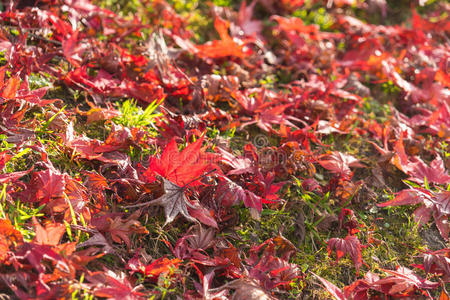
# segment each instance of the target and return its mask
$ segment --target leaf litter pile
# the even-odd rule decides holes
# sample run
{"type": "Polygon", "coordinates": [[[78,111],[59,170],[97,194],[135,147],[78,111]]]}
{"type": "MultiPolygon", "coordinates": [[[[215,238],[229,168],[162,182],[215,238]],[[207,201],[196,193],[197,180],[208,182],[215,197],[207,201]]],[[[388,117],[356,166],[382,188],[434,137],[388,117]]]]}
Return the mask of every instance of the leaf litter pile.
{"type": "Polygon", "coordinates": [[[450,276],[449,218],[450,212],[450,149],[449,4],[444,1],[301,1],[204,1],[92,2],[84,0],[2,2],[0,45],[0,296],[22,299],[97,298],[136,299],[448,299],[450,276]]]}

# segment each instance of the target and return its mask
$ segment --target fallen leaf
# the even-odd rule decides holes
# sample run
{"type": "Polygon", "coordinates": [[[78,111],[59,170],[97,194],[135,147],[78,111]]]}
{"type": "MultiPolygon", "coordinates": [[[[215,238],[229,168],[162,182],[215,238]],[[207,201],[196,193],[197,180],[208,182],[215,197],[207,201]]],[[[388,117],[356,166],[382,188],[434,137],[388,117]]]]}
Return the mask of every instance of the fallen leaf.
{"type": "Polygon", "coordinates": [[[351,171],[350,167],[364,167],[356,158],[350,155],[336,151],[329,154],[327,154],[321,157],[321,159],[317,162],[323,167],[331,172],[347,176],[351,175],[351,171]]]}
{"type": "Polygon", "coordinates": [[[10,219],[0,219],[0,262],[3,262],[7,258],[9,250],[13,250],[14,247],[23,243],[23,238],[21,233],[12,226],[10,219]]]}
{"type": "Polygon", "coordinates": [[[36,234],[33,242],[37,244],[55,246],[59,245],[62,237],[66,231],[66,225],[59,223],[50,223],[46,224],[45,228],[40,225],[36,218],[33,216],[32,220],[34,225],[36,234]]]}
{"type": "Polygon", "coordinates": [[[165,194],[158,198],[148,203],[150,205],[155,205],[162,206],[164,209],[166,220],[164,225],[171,223],[175,218],[179,214],[183,215],[186,219],[193,222],[197,222],[197,220],[190,215],[188,211],[187,207],[195,208],[195,206],[191,204],[184,194],[185,188],[179,186],[164,178],[163,179],[163,187],[165,194]]]}
{"type": "Polygon", "coordinates": [[[357,274],[359,274],[359,270],[362,265],[361,245],[359,239],[355,236],[348,236],[344,239],[338,238],[332,238],[327,242],[328,246],[327,247],[329,255],[331,255],[331,253],[334,249],[336,252],[336,262],[345,255],[349,254],[352,259],[354,264],[356,268],[357,274]]]}

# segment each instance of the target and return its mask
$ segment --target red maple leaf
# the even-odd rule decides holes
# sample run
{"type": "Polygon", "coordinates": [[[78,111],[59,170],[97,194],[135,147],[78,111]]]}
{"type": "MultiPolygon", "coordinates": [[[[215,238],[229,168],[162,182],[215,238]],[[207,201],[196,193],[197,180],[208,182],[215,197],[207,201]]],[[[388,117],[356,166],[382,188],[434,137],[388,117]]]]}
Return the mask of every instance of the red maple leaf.
{"type": "Polygon", "coordinates": [[[443,161],[438,154],[435,159],[431,162],[429,166],[423,162],[420,158],[414,158],[412,170],[407,174],[411,176],[409,179],[419,183],[424,183],[426,177],[427,182],[439,184],[446,184],[450,182],[450,176],[445,169],[443,161]]]}
{"type": "Polygon", "coordinates": [[[125,273],[121,273],[117,274],[110,270],[105,270],[102,272],[90,272],[85,276],[92,285],[93,289],[93,293],[98,297],[103,297],[113,299],[128,299],[132,300],[143,299],[145,294],[138,291],[143,286],[133,286],[128,279],[125,273]]]}
{"type": "Polygon", "coordinates": [[[222,177],[223,180],[219,182],[218,191],[218,201],[223,205],[228,207],[234,205],[238,203],[242,200],[244,203],[245,207],[254,209],[258,213],[262,212],[262,207],[263,199],[251,191],[246,189],[232,181],[226,177],[222,177]]]}
{"type": "Polygon", "coordinates": [[[273,124],[278,125],[290,126],[296,129],[299,129],[296,125],[289,121],[290,120],[297,121],[301,121],[299,119],[292,116],[286,115],[284,113],[285,109],[291,106],[290,104],[280,105],[271,108],[267,108],[259,112],[255,116],[255,120],[243,123],[240,128],[253,124],[256,124],[258,127],[267,132],[276,132],[272,127],[273,124]]]}
{"type": "Polygon", "coordinates": [[[422,278],[417,275],[411,270],[405,267],[400,266],[396,271],[388,270],[383,270],[383,271],[392,275],[377,281],[373,284],[373,288],[387,295],[395,296],[400,295],[404,296],[407,295],[413,295],[413,292],[417,289],[431,289],[439,287],[439,282],[432,282],[428,280],[422,278]]]}
{"type": "Polygon", "coordinates": [[[378,204],[379,207],[408,205],[423,204],[417,208],[414,213],[416,221],[421,225],[427,224],[432,215],[437,227],[442,237],[447,240],[450,232],[450,225],[448,221],[448,218],[450,214],[450,191],[434,192],[420,188],[413,188],[400,191],[393,200],[378,204]]]}
{"type": "Polygon", "coordinates": [[[351,175],[351,171],[350,167],[364,167],[356,158],[350,155],[346,154],[336,151],[325,155],[318,161],[320,165],[326,169],[331,171],[331,172],[340,174],[346,176],[351,175]]]}
{"type": "Polygon", "coordinates": [[[348,236],[344,239],[338,238],[332,238],[327,242],[328,246],[327,248],[330,256],[333,250],[336,250],[336,262],[345,255],[348,254],[350,255],[356,268],[357,274],[359,273],[359,270],[362,264],[361,245],[359,239],[355,236],[348,236]]]}
{"type": "Polygon", "coordinates": [[[22,235],[20,231],[16,230],[9,219],[0,219],[0,262],[3,262],[4,259],[8,257],[8,252],[17,245],[23,244],[23,239],[22,235]]]}
{"type": "Polygon", "coordinates": [[[253,0],[249,6],[246,6],[246,1],[243,1],[239,10],[238,15],[238,23],[239,25],[247,36],[257,35],[259,36],[262,30],[263,26],[262,21],[258,20],[252,20],[253,12],[255,5],[258,2],[255,0],[253,0]]]}
{"type": "Polygon", "coordinates": [[[65,186],[66,180],[68,175],[60,173],[59,171],[53,168],[49,168],[42,171],[34,172],[32,175],[28,201],[34,202],[47,203],[53,199],[62,198],[65,190],[65,186]]]}
{"type": "Polygon", "coordinates": [[[450,282],[450,248],[446,248],[435,251],[423,253],[423,264],[417,265],[412,265],[415,267],[424,270],[427,274],[430,273],[436,274],[440,276],[443,276],[442,279],[445,282],[450,282]]]}
{"type": "Polygon", "coordinates": [[[163,275],[168,274],[172,272],[178,268],[178,266],[181,262],[181,260],[177,258],[173,259],[169,259],[165,257],[157,259],[150,264],[145,266],[140,270],[142,274],[143,274],[150,279],[150,280],[155,282],[161,274],[163,275]]]}
{"type": "Polygon", "coordinates": [[[113,214],[105,215],[98,217],[94,218],[92,223],[96,228],[98,230],[102,232],[106,232],[110,233],[112,240],[117,243],[121,243],[123,241],[129,249],[131,247],[130,236],[135,233],[140,234],[147,234],[148,232],[146,228],[137,220],[139,216],[140,212],[136,211],[128,217],[124,219],[119,216],[113,214]]]}
{"type": "Polygon", "coordinates": [[[203,136],[195,142],[189,145],[179,153],[179,151],[174,137],[163,152],[160,158],[155,157],[151,157],[149,166],[144,175],[149,181],[154,181],[155,179],[154,175],[157,174],[165,178],[175,184],[182,187],[188,184],[191,186],[199,184],[198,180],[194,180],[214,168],[212,161],[214,158],[213,154],[205,153],[202,148],[203,136]]]}
{"type": "Polygon", "coordinates": [[[398,267],[397,271],[387,270],[382,270],[385,272],[392,275],[384,278],[380,279],[378,275],[371,272],[366,273],[364,279],[360,279],[341,289],[330,282],[313,273],[312,274],[320,280],[330,294],[336,299],[341,300],[352,299],[365,300],[370,299],[368,293],[369,290],[377,291],[387,296],[402,297],[414,296],[417,289],[421,290],[428,289],[433,289],[438,287],[440,283],[429,281],[418,276],[408,268],[402,267],[398,267]]]}
{"type": "Polygon", "coordinates": [[[335,285],[327,280],[319,276],[312,272],[311,272],[315,277],[319,279],[319,280],[327,290],[335,299],[340,300],[346,300],[346,298],[344,295],[343,291],[335,285]]]}
{"type": "Polygon", "coordinates": [[[259,282],[261,286],[268,290],[272,289],[279,286],[287,285],[297,278],[299,277],[300,271],[297,265],[289,263],[290,258],[297,250],[293,244],[283,236],[279,235],[279,236],[269,239],[259,245],[252,247],[249,252],[249,256],[246,262],[250,267],[249,276],[259,282]]]}
{"type": "Polygon", "coordinates": [[[221,39],[208,42],[206,44],[194,46],[198,52],[199,56],[211,58],[218,58],[230,56],[235,56],[241,58],[245,58],[248,54],[244,51],[244,47],[242,44],[238,44],[228,33],[229,23],[219,17],[216,17],[214,25],[221,39]]]}
{"type": "Polygon", "coordinates": [[[246,173],[253,173],[255,168],[254,164],[248,157],[242,156],[235,156],[231,153],[219,147],[217,148],[216,148],[220,155],[220,158],[221,162],[227,165],[233,169],[225,173],[229,176],[230,175],[240,175],[246,173]]]}
{"type": "Polygon", "coordinates": [[[26,175],[32,171],[32,167],[31,169],[25,171],[11,172],[13,173],[0,174],[0,184],[9,183],[7,182],[12,182],[26,175]]]}
{"type": "MultiPolygon", "coordinates": [[[[14,76],[14,77],[9,78],[7,82],[1,87],[0,88],[1,89],[0,96],[5,98],[8,99],[14,99],[19,88],[20,84],[20,79],[18,76],[14,76]]],[[[4,68],[3,71],[5,70],[4,68]]]]}
{"type": "Polygon", "coordinates": [[[80,42],[79,35],[79,30],[77,30],[72,34],[71,34],[69,38],[63,40],[62,44],[63,52],[67,60],[74,66],[78,68],[81,66],[79,62],[82,62],[82,56],[86,49],[89,47],[87,43],[84,43],[80,42]]]}
{"type": "Polygon", "coordinates": [[[164,207],[166,218],[165,224],[172,222],[175,218],[180,213],[189,220],[195,221],[194,217],[203,223],[217,228],[217,223],[208,210],[207,210],[198,203],[192,204],[185,195],[186,188],[189,186],[195,186],[200,184],[199,180],[203,175],[211,172],[216,169],[212,161],[214,154],[205,153],[202,148],[203,136],[195,142],[189,145],[179,153],[175,138],[167,145],[160,158],[151,157],[149,166],[143,175],[149,181],[155,181],[155,175],[163,176],[163,188],[165,192],[161,197],[152,201],[138,205],[158,205],[164,207]]]}

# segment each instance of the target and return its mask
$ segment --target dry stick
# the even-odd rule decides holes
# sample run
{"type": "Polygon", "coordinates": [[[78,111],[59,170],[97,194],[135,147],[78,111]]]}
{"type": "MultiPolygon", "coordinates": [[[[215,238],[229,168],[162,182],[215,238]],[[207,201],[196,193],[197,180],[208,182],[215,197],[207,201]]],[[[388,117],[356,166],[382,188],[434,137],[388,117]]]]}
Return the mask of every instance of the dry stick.
{"type": "MultiPolygon", "coordinates": [[[[204,177],[216,171],[216,169],[212,169],[204,174],[195,178],[187,183],[182,187],[180,187],[181,189],[179,190],[183,191],[191,184],[199,179],[204,177]]],[[[126,206],[121,207],[125,209],[139,207],[145,206],[153,204],[151,203],[156,199],[153,199],[153,200],[138,204],[126,206]]]]}

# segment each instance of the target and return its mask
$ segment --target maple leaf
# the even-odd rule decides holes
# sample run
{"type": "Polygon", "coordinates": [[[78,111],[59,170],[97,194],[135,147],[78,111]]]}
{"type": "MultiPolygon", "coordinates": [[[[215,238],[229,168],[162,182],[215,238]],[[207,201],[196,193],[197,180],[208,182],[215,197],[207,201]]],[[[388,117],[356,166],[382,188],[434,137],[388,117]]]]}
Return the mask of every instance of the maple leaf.
{"type": "Polygon", "coordinates": [[[32,171],[33,168],[30,169],[25,171],[21,171],[3,174],[0,174],[0,184],[8,183],[9,182],[13,182],[18,179],[28,174],[32,171]]]}
{"type": "Polygon", "coordinates": [[[77,249],[85,247],[94,246],[101,246],[104,253],[116,254],[114,253],[116,253],[114,249],[111,245],[107,240],[104,235],[97,230],[94,231],[90,233],[94,233],[93,234],[89,239],[84,242],[77,244],[77,249]]]}
{"type": "Polygon", "coordinates": [[[82,56],[85,51],[89,46],[85,43],[81,43],[79,40],[79,30],[77,30],[71,34],[69,38],[65,39],[62,43],[62,47],[64,55],[69,62],[74,66],[78,68],[82,66],[80,64],[82,61],[82,56]]]}
{"type": "Polygon", "coordinates": [[[267,240],[263,243],[250,249],[249,257],[246,261],[250,267],[249,274],[252,278],[257,280],[265,289],[270,290],[280,286],[286,286],[294,280],[299,277],[300,271],[296,265],[288,262],[289,259],[297,250],[293,244],[282,236],[278,236],[267,240]],[[263,255],[259,255],[261,251],[263,255]]]}
{"type": "Polygon", "coordinates": [[[356,268],[357,274],[359,274],[359,270],[362,265],[361,246],[359,239],[355,236],[348,236],[344,239],[338,238],[332,238],[327,242],[328,246],[327,245],[328,254],[331,255],[331,253],[334,249],[336,252],[336,262],[345,255],[349,254],[352,259],[354,264],[356,268]]]}
{"type": "Polygon", "coordinates": [[[255,168],[254,164],[248,157],[240,156],[237,157],[223,149],[219,147],[217,149],[218,153],[219,151],[221,162],[222,162],[227,165],[234,169],[229,171],[225,174],[230,175],[238,175],[246,173],[253,173],[255,168]]]}
{"type": "Polygon", "coordinates": [[[248,54],[244,51],[243,46],[237,43],[228,33],[229,23],[217,16],[214,22],[215,28],[219,34],[221,40],[210,41],[205,44],[195,46],[199,56],[209,58],[218,58],[230,56],[235,56],[241,58],[245,58],[248,54]]]}
{"type": "Polygon", "coordinates": [[[369,298],[368,293],[369,291],[372,287],[374,283],[380,279],[378,275],[374,273],[370,272],[367,272],[364,277],[363,279],[360,279],[343,288],[346,299],[364,300],[368,300],[369,298]]]}
{"type": "Polygon", "coordinates": [[[335,299],[340,300],[345,300],[347,299],[341,289],[336,286],[332,283],[321,277],[312,272],[311,272],[324,286],[327,290],[335,299]]]}
{"type": "Polygon", "coordinates": [[[345,286],[343,290],[337,287],[330,282],[313,273],[312,274],[320,280],[327,290],[334,298],[339,300],[354,299],[366,300],[369,299],[368,290],[374,290],[380,292],[388,296],[402,296],[413,296],[416,289],[432,289],[437,287],[439,283],[426,280],[421,278],[405,267],[399,267],[397,271],[387,270],[382,271],[393,275],[380,279],[378,275],[371,272],[366,273],[364,279],[357,280],[348,286],[345,286]]]}
{"type": "Polygon", "coordinates": [[[230,207],[230,206],[238,204],[239,202],[247,197],[245,189],[240,186],[226,177],[221,177],[222,180],[219,183],[217,189],[217,202],[226,207],[230,207]]]}
{"type": "Polygon", "coordinates": [[[320,160],[318,161],[320,165],[326,169],[332,171],[330,172],[336,173],[347,176],[351,175],[350,167],[364,167],[356,158],[350,155],[346,154],[336,151],[322,156],[320,160]]]}
{"type": "Polygon", "coordinates": [[[12,226],[10,219],[0,219],[0,262],[3,262],[7,257],[10,250],[17,245],[23,244],[23,238],[21,233],[12,226]]]}
{"type": "Polygon", "coordinates": [[[214,228],[210,228],[204,229],[201,225],[197,225],[192,227],[188,230],[188,238],[186,239],[190,246],[194,249],[198,249],[205,250],[212,246],[215,238],[216,231],[214,228]]]}
{"type": "Polygon", "coordinates": [[[247,126],[255,123],[258,127],[267,132],[277,132],[272,128],[272,124],[279,125],[290,126],[298,130],[298,127],[289,120],[302,122],[298,118],[288,115],[284,114],[285,109],[291,106],[291,104],[287,104],[285,105],[279,105],[271,108],[267,108],[263,109],[261,107],[255,111],[256,113],[253,121],[246,122],[241,124],[241,129],[247,126]]]}
{"type": "Polygon", "coordinates": [[[263,203],[275,203],[281,201],[282,201],[276,193],[286,184],[286,182],[282,182],[274,183],[275,177],[275,172],[268,172],[265,177],[261,172],[257,172],[258,177],[259,185],[262,186],[263,190],[261,198],[263,203]]]}
{"type": "Polygon", "coordinates": [[[215,168],[211,163],[214,156],[204,152],[201,147],[204,137],[202,137],[188,146],[179,153],[175,138],[172,139],[163,152],[160,159],[151,156],[148,169],[142,174],[150,181],[155,181],[154,173],[158,174],[166,179],[179,186],[184,186],[187,184],[194,186],[199,184],[197,180],[194,180],[202,175],[206,172],[215,168]]]}
{"type": "Polygon", "coordinates": [[[243,201],[245,207],[253,209],[258,215],[262,210],[262,205],[263,199],[251,191],[246,189],[232,181],[226,177],[220,177],[224,180],[219,181],[218,192],[218,202],[225,206],[231,206],[243,201]]]}
{"type": "Polygon", "coordinates": [[[33,243],[24,243],[16,252],[16,257],[22,259],[27,260],[30,265],[39,273],[44,274],[46,269],[44,262],[46,260],[52,261],[53,263],[58,264],[61,269],[65,270],[69,270],[69,267],[63,257],[57,253],[55,251],[52,246],[48,245],[40,245],[33,243]]]}
{"type": "Polygon", "coordinates": [[[109,186],[107,181],[106,178],[99,174],[92,172],[86,171],[82,173],[87,176],[86,180],[85,180],[84,184],[87,188],[89,192],[89,194],[93,195],[97,202],[101,204],[102,205],[106,205],[106,199],[105,190],[109,189],[109,186]]]}
{"type": "Polygon", "coordinates": [[[367,272],[363,279],[360,279],[343,288],[343,290],[339,288],[332,283],[321,277],[311,272],[316,278],[318,278],[327,290],[335,299],[342,300],[352,299],[359,300],[369,300],[368,292],[372,287],[373,283],[379,280],[379,276],[371,272],[367,272]]]}
{"type": "MultiPolygon", "coordinates": [[[[10,78],[9,78],[7,82],[1,87],[0,88],[1,89],[0,96],[7,99],[13,99],[15,98],[20,86],[20,79],[18,76],[14,76],[10,78]]],[[[0,72],[6,70],[4,67],[0,72]]]]}
{"type": "MultiPolygon", "coordinates": [[[[241,278],[228,283],[224,286],[214,290],[222,290],[222,291],[226,288],[230,289],[230,288],[235,290],[232,299],[237,300],[276,300],[259,285],[257,281],[249,278],[241,278]]],[[[223,296],[217,299],[231,299],[223,296]]],[[[216,295],[212,295],[214,300],[216,295]]]]}
{"type": "Polygon", "coordinates": [[[76,136],[72,122],[67,127],[65,134],[62,137],[64,143],[67,147],[80,154],[81,157],[91,160],[92,159],[100,159],[103,155],[100,153],[95,153],[95,147],[100,144],[97,140],[93,140],[85,136],[76,136]]]}
{"type": "Polygon", "coordinates": [[[287,18],[275,15],[271,17],[271,18],[279,23],[278,28],[289,33],[292,31],[294,32],[310,34],[311,35],[316,34],[319,30],[318,26],[314,24],[310,25],[305,25],[302,19],[293,17],[289,18],[287,18]]]}
{"type": "MultiPolygon", "coordinates": [[[[217,291],[212,292],[211,286],[215,271],[213,270],[206,274],[203,274],[203,273],[199,268],[195,267],[197,274],[201,280],[202,284],[197,283],[199,282],[194,282],[194,286],[196,287],[198,293],[205,299],[225,300],[228,299],[228,292],[227,290],[217,291]]],[[[188,299],[190,298],[185,298],[188,299]]]]}
{"type": "Polygon", "coordinates": [[[197,222],[197,220],[190,215],[188,211],[187,207],[195,208],[195,206],[190,203],[184,194],[185,188],[179,186],[164,178],[163,179],[163,187],[165,194],[158,198],[148,203],[150,205],[158,205],[163,207],[164,209],[166,220],[165,225],[172,222],[178,214],[180,214],[190,221],[197,222]]]}
{"type": "Polygon", "coordinates": [[[111,238],[116,242],[119,243],[123,240],[129,249],[131,247],[130,240],[130,236],[132,233],[147,234],[148,232],[146,228],[141,225],[139,221],[132,218],[136,216],[131,215],[129,218],[124,220],[117,216],[115,219],[106,219],[110,223],[107,231],[111,234],[111,238]]]}
{"type": "Polygon", "coordinates": [[[253,266],[249,272],[249,275],[261,282],[266,289],[272,289],[276,287],[289,285],[292,281],[299,277],[300,270],[296,264],[292,264],[278,257],[275,257],[271,255],[263,255],[257,265],[253,266]]]}
{"type": "Polygon", "coordinates": [[[430,273],[436,274],[442,276],[442,280],[445,282],[450,282],[450,248],[445,248],[436,251],[423,253],[423,264],[417,265],[412,265],[415,267],[424,270],[427,274],[430,273]]]}
{"type": "Polygon", "coordinates": [[[130,145],[134,144],[133,136],[129,128],[120,125],[116,125],[112,122],[111,132],[103,143],[95,148],[95,152],[102,153],[106,152],[110,152],[119,150],[128,149],[130,145]]]}
{"type": "Polygon", "coordinates": [[[421,159],[416,157],[412,162],[413,164],[412,168],[407,174],[411,176],[409,179],[419,183],[424,183],[426,177],[427,182],[439,184],[446,184],[450,182],[450,176],[445,169],[443,161],[438,154],[435,159],[430,163],[430,166],[426,165],[421,159]]]}
{"type": "Polygon", "coordinates": [[[373,288],[385,294],[393,296],[400,295],[412,295],[412,293],[416,288],[421,289],[433,289],[439,286],[439,282],[432,282],[428,280],[422,278],[417,275],[411,270],[405,267],[398,267],[396,271],[381,269],[385,272],[391,274],[391,276],[381,279],[373,283],[373,288]]]}
{"type": "Polygon", "coordinates": [[[428,91],[418,88],[418,87],[402,78],[398,72],[396,71],[394,66],[391,60],[382,60],[382,66],[383,70],[388,77],[399,87],[406,92],[408,96],[411,96],[414,101],[425,100],[429,98],[430,94],[428,91]]]}
{"type": "Polygon", "coordinates": [[[262,21],[258,20],[251,20],[252,18],[254,7],[257,2],[257,0],[253,0],[249,6],[246,6],[246,1],[243,1],[240,7],[238,14],[238,23],[239,25],[247,36],[255,35],[259,36],[262,30],[262,21]]]}
{"type": "Polygon", "coordinates": [[[450,232],[450,225],[448,221],[448,217],[450,214],[450,191],[433,192],[422,188],[412,188],[410,189],[406,189],[399,192],[394,199],[377,205],[380,207],[393,206],[408,205],[423,204],[417,208],[414,213],[416,222],[417,222],[421,225],[427,224],[432,215],[437,227],[442,237],[447,240],[450,232]]]}
{"type": "Polygon", "coordinates": [[[113,241],[119,243],[124,242],[128,248],[131,248],[130,239],[130,235],[134,233],[142,234],[146,234],[148,233],[147,229],[143,226],[141,224],[137,219],[139,217],[140,211],[138,210],[125,219],[121,218],[120,214],[108,214],[96,217],[92,220],[91,225],[95,226],[96,229],[102,232],[109,232],[113,241]]]}
{"type": "Polygon", "coordinates": [[[214,227],[214,228],[218,228],[218,225],[213,215],[213,211],[208,211],[205,207],[201,206],[198,202],[194,203],[194,208],[190,207],[187,208],[190,215],[202,223],[206,225],[214,227]]]}
{"type": "Polygon", "coordinates": [[[44,228],[37,220],[33,215],[32,219],[36,234],[33,242],[37,244],[44,245],[57,246],[65,232],[66,232],[66,228],[64,224],[58,223],[48,223],[44,228]]]}
{"type": "Polygon", "coordinates": [[[66,179],[68,175],[60,173],[59,171],[53,168],[49,168],[42,171],[32,173],[31,186],[35,193],[31,197],[30,201],[37,201],[41,203],[48,203],[50,200],[63,197],[63,195],[65,188],[66,179]]]}
{"type": "Polygon", "coordinates": [[[355,216],[354,212],[352,210],[343,208],[340,213],[338,218],[339,220],[339,228],[343,228],[343,227],[347,229],[349,235],[354,235],[361,230],[357,229],[362,226],[364,225],[360,223],[359,222],[355,216]],[[344,224],[344,220],[346,216],[349,216],[349,221],[345,222],[344,224]]]}
{"type": "Polygon", "coordinates": [[[157,281],[159,276],[162,275],[166,275],[174,271],[178,268],[178,265],[182,262],[181,260],[177,258],[173,259],[169,259],[165,257],[157,259],[150,264],[143,267],[140,271],[153,282],[157,281]]]}
{"type": "Polygon", "coordinates": [[[133,287],[127,278],[125,273],[115,273],[110,270],[105,270],[102,272],[90,272],[85,276],[92,284],[94,295],[98,297],[103,297],[111,299],[120,299],[133,300],[144,299],[146,298],[144,293],[138,291],[142,286],[133,287]]]}
{"type": "Polygon", "coordinates": [[[206,154],[202,148],[203,136],[195,142],[189,145],[179,153],[175,139],[172,139],[163,152],[160,159],[153,157],[150,158],[150,165],[143,175],[150,181],[154,181],[156,174],[163,177],[163,188],[166,193],[159,198],[145,204],[139,204],[139,206],[146,205],[156,205],[163,206],[165,212],[166,220],[165,224],[172,222],[175,218],[180,213],[190,221],[196,221],[196,217],[200,222],[217,228],[217,223],[208,211],[198,204],[196,205],[191,204],[185,195],[186,186],[194,186],[200,184],[199,179],[205,174],[211,173],[216,170],[211,162],[215,155],[206,154]]]}
{"type": "Polygon", "coordinates": [[[89,138],[83,135],[77,136],[74,130],[72,122],[67,127],[65,134],[62,137],[65,146],[71,149],[78,154],[82,158],[90,160],[96,159],[105,163],[109,163],[122,165],[126,165],[129,160],[128,156],[115,150],[123,149],[128,147],[134,143],[133,137],[129,129],[118,125],[113,125],[112,129],[105,142],[102,142],[96,139],[89,138]]]}

